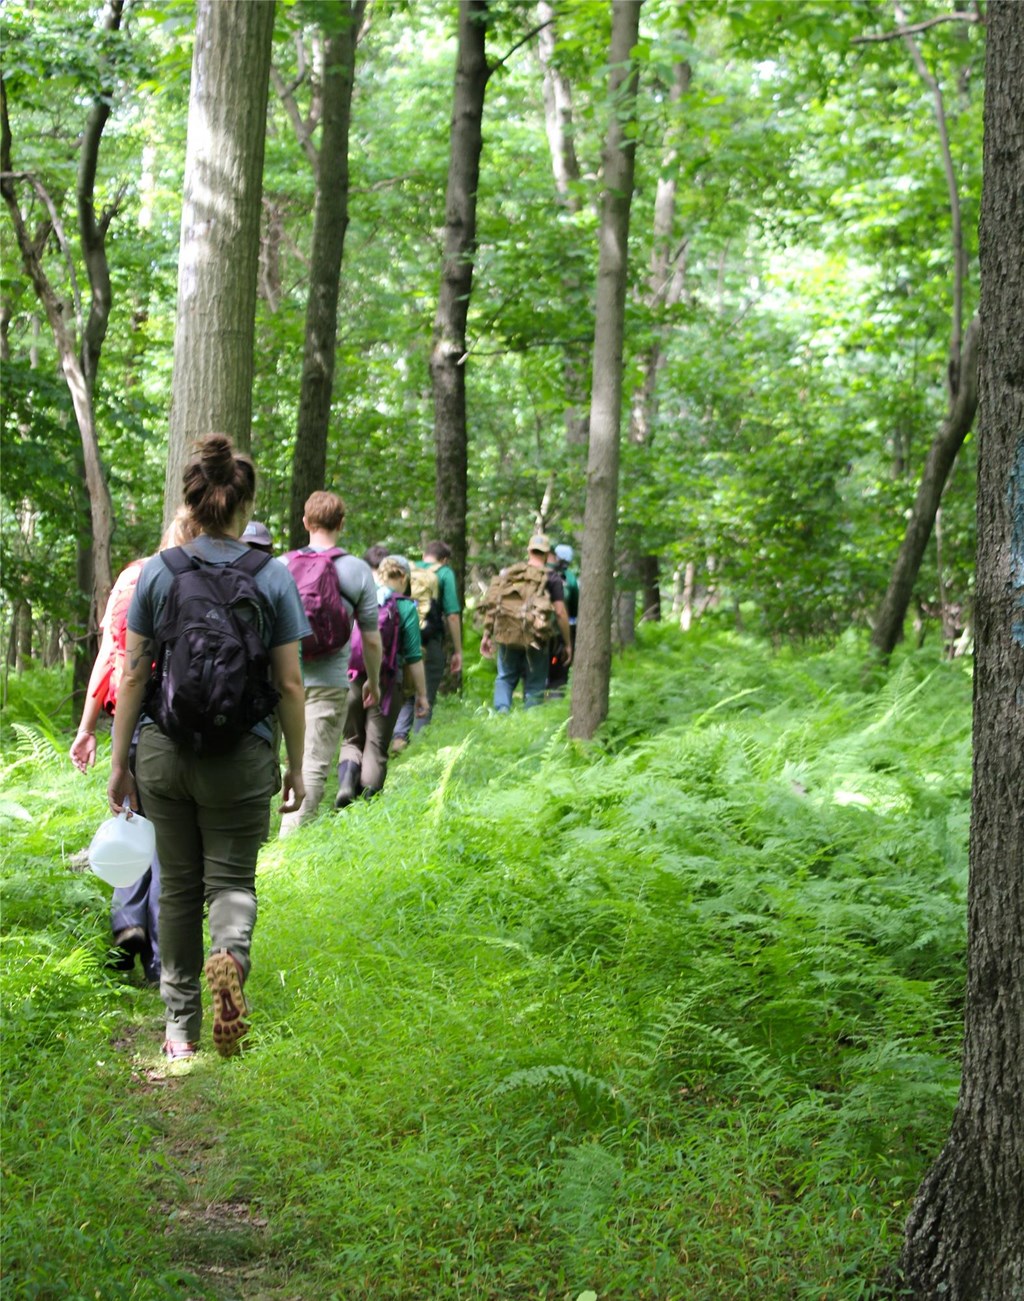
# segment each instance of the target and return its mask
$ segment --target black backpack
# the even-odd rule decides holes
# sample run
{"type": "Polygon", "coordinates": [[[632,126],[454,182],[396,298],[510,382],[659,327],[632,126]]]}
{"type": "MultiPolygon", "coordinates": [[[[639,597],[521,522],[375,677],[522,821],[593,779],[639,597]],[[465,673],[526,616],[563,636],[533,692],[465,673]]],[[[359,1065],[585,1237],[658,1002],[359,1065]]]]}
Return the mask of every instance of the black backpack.
{"type": "Polygon", "coordinates": [[[269,716],[281,697],[271,682],[270,656],[262,635],[267,624],[267,605],[254,576],[272,559],[268,554],[252,549],[228,564],[207,563],[176,546],[159,554],[174,578],[157,629],[156,667],[147,688],[145,711],[168,737],[198,754],[221,754],[233,748],[254,725],[269,716]]]}

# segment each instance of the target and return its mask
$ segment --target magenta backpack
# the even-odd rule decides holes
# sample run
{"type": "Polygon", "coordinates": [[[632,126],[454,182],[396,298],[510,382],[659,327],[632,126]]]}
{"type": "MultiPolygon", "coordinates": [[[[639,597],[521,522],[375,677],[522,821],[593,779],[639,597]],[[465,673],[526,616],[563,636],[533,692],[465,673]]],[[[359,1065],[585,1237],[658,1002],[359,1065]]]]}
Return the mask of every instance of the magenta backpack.
{"type": "MultiPolygon", "coordinates": [[[[401,620],[398,602],[409,598],[400,597],[389,589],[378,586],[378,623],[382,644],[382,659],[380,675],[381,698],[380,709],[386,714],[390,706],[392,688],[398,675],[398,667],[401,633],[401,620]]],[[[351,682],[365,674],[362,637],[358,625],[353,627],[348,674],[351,682]]]]}
{"type": "Polygon", "coordinates": [[[285,557],[287,565],[295,580],[311,630],[310,634],[302,639],[301,647],[304,660],[313,660],[337,652],[347,645],[352,635],[353,621],[351,609],[342,594],[334,561],[348,553],[336,546],[323,551],[316,551],[306,548],[290,552],[285,557]]]}

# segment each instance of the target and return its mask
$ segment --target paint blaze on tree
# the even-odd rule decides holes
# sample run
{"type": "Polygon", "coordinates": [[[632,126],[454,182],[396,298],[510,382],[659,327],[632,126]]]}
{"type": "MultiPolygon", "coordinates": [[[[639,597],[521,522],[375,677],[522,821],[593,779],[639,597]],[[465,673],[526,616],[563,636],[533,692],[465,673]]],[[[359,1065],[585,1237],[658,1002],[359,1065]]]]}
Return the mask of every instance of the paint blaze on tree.
{"type": "Polygon", "coordinates": [[[212,431],[227,434],[240,450],[250,447],[251,431],[254,329],[259,245],[259,227],[274,4],[234,0],[200,0],[197,4],[179,257],[178,294],[164,515],[168,523],[180,499],[182,474],[193,441],[212,431]]]}
{"type": "Polygon", "coordinates": [[[946,1297],[951,1301],[1007,1301],[1024,1296],[1024,788],[1024,336],[1019,308],[1024,299],[1024,6],[1014,0],[995,0],[989,5],[982,204],[980,229],[981,289],[980,429],[973,774],[965,1034],[961,1090],[947,1143],[922,1184],[908,1223],[901,1266],[913,1295],[920,1298],[946,1297]]]}

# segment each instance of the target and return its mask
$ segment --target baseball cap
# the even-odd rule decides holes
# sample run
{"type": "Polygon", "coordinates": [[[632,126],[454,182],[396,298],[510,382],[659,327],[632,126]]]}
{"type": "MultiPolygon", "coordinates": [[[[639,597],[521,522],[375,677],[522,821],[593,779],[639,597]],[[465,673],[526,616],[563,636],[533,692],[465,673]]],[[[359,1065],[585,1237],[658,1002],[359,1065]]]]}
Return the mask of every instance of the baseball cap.
{"type": "Polygon", "coordinates": [[[571,545],[565,544],[559,544],[553,549],[556,556],[567,564],[572,564],[574,557],[574,551],[571,545]]]}
{"type": "Polygon", "coordinates": [[[528,545],[529,552],[542,552],[546,555],[550,552],[551,548],[550,540],[546,534],[539,533],[532,536],[528,545]]]}
{"type": "Polygon", "coordinates": [[[247,525],[241,536],[240,540],[251,546],[270,551],[273,547],[273,540],[266,526],[260,522],[252,520],[247,525]]]}

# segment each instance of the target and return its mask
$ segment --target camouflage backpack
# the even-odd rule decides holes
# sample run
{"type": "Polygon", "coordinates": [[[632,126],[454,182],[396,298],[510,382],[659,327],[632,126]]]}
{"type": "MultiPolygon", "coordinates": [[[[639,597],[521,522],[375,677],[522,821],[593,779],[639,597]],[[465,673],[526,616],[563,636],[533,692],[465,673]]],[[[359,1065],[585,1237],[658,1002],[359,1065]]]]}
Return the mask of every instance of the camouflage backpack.
{"type": "Polygon", "coordinates": [[[491,582],[481,604],[484,628],[496,643],[522,648],[541,648],[553,635],[555,628],[554,608],[547,587],[547,570],[524,562],[518,562],[501,571],[491,582]]]}

